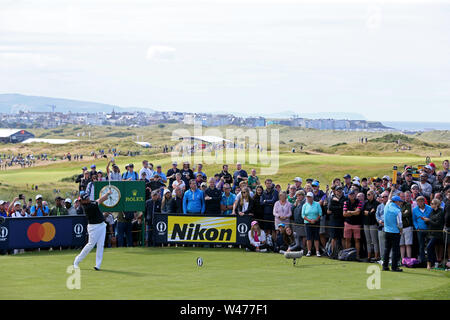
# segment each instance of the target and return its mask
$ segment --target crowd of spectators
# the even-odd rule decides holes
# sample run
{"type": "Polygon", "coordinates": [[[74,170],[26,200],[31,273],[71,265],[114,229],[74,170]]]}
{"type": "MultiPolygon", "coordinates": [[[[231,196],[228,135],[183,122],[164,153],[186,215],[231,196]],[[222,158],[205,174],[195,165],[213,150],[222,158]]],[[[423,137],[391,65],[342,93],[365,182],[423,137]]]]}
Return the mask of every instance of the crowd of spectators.
{"type": "MultiPolygon", "coordinates": [[[[327,256],[335,258],[340,249],[354,247],[357,252],[357,259],[374,262],[386,263],[386,250],[391,260],[416,257],[421,265],[431,268],[446,263],[450,255],[449,249],[447,258],[442,255],[449,241],[445,231],[450,225],[450,184],[449,161],[445,159],[439,171],[434,163],[430,163],[417,172],[407,165],[396,176],[370,177],[361,178],[347,174],[341,178],[337,176],[324,190],[318,180],[309,178],[304,182],[301,177],[295,177],[285,190],[269,178],[261,181],[253,168],[249,175],[238,162],[234,171],[229,171],[229,165],[223,165],[222,170],[211,177],[206,176],[201,163],[191,170],[189,162],[183,162],[181,170],[176,162],[164,173],[161,166],[143,161],[141,170],[135,170],[133,163],[126,165],[123,173],[113,160],[108,162],[105,173],[94,166],[82,168],[82,172],[76,179],[80,194],[86,192],[94,199],[94,181],[145,181],[146,189],[145,212],[133,212],[105,213],[108,226],[107,246],[132,246],[139,242],[139,233],[145,223],[147,245],[152,246],[152,222],[154,213],[226,215],[250,216],[252,221],[247,250],[263,252],[281,252],[303,250],[306,256],[327,256]],[[391,249],[397,250],[393,235],[398,233],[398,256],[390,254],[391,249]],[[394,229],[384,223],[393,216],[394,229]]],[[[55,206],[50,210],[41,196],[36,196],[36,203],[21,203],[24,199],[16,198],[10,204],[0,200],[0,214],[9,217],[52,215],[83,214],[79,201],[57,197],[55,206]]]]}

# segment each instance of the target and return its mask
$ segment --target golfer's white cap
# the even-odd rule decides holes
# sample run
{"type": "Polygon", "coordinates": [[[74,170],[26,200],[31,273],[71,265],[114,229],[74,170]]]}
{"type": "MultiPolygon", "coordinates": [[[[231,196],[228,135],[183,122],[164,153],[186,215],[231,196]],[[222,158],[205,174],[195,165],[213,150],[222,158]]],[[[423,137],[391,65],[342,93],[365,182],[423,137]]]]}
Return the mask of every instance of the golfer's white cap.
{"type": "Polygon", "coordinates": [[[65,199],[65,203],[72,203],[72,200],[70,198],[66,198],[68,199],[65,199]]]}
{"type": "Polygon", "coordinates": [[[36,195],[35,199],[38,200],[39,198],[43,199],[43,196],[39,194],[37,195],[36,195]]]}
{"type": "Polygon", "coordinates": [[[294,181],[302,182],[302,178],[298,177],[296,177],[295,176],[294,181]]]}
{"type": "Polygon", "coordinates": [[[308,192],[306,196],[309,197],[314,197],[314,194],[312,192],[308,192]]]}

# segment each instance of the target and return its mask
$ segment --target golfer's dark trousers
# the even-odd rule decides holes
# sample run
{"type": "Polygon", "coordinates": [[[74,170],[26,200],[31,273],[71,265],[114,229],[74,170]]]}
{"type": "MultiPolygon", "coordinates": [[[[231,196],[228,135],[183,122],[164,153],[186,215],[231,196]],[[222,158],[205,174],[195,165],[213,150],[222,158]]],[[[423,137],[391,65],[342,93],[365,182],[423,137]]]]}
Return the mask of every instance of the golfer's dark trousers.
{"type": "Polygon", "coordinates": [[[392,269],[395,269],[394,270],[398,268],[398,263],[400,255],[400,233],[393,233],[385,232],[385,248],[384,255],[383,268],[388,268],[389,266],[389,258],[391,250],[392,250],[392,269]]]}

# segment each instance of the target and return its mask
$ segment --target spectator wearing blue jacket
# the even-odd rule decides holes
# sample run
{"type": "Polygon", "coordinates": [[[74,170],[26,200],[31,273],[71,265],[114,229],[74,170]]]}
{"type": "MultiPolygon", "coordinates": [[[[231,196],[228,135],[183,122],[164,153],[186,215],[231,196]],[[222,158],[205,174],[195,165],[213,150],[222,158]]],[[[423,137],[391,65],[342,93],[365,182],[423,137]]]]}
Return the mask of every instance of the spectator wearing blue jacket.
{"type": "Polygon", "coordinates": [[[429,218],[431,213],[434,210],[430,206],[425,204],[425,199],[422,195],[416,198],[417,206],[414,208],[412,213],[413,217],[413,221],[414,227],[417,231],[419,246],[419,259],[420,263],[426,263],[425,254],[425,245],[427,233],[428,226],[424,219],[429,218]]]}
{"type": "Polygon", "coordinates": [[[400,255],[400,237],[403,227],[402,223],[402,219],[401,208],[403,201],[399,196],[394,196],[389,203],[386,204],[384,210],[384,215],[383,219],[384,223],[385,239],[385,247],[383,263],[383,271],[389,271],[389,257],[392,249],[392,271],[401,272],[402,270],[398,266],[400,255]]]}
{"type": "Polygon", "coordinates": [[[199,214],[205,214],[205,203],[203,191],[199,190],[197,187],[196,180],[192,179],[189,181],[190,189],[185,192],[183,199],[183,213],[186,214],[190,213],[199,214]]]}

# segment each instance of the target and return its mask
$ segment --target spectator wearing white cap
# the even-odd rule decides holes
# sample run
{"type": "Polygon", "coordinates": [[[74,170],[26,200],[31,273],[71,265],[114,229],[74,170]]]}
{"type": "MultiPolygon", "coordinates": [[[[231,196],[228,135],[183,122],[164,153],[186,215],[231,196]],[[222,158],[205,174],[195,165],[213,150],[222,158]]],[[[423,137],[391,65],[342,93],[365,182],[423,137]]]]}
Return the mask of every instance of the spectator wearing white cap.
{"type": "Polygon", "coordinates": [[[39,194],[35,197],[36,201],[36,204],[31,207],[30,210],[30,215],[33,216],[48,216],[49,214],[49,210],[48,206],[44,205],[43,200],[43,196],[39,194]]]}
{"type": "MultiPolygon", "coordinates": [[[[293,180],[296,190],[296,192],[301,190],[305,190],[302,187],[302,183],[303,181],[301,177],[295,177],[293,180]]],[[[288,187],[288,191],[289,193],[289,189],[288,187]]]]}
{"type": "Polygon", "coordinates": [[[9,215],[12,218],[20,218],[27,217],[28,215],[26,211],[27,210],[23,210],[21,202],[20,202],[18,197],[16,197],[11,203],[8,209],[9,215]]]}
{"type": "Polygon", "coordinates": [[[67,208],[68,215],[77,215],[77,211],[72,205],[72,200],[70,198],[66,198],[68,199],[65,199],[64,203],[66,210],[67,208]]]}

